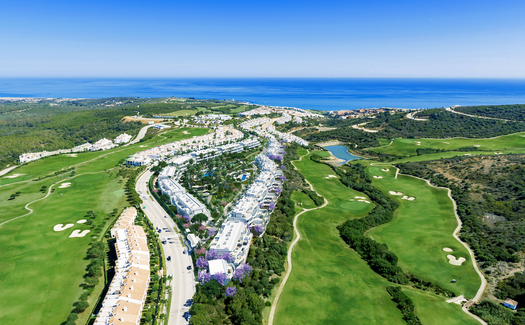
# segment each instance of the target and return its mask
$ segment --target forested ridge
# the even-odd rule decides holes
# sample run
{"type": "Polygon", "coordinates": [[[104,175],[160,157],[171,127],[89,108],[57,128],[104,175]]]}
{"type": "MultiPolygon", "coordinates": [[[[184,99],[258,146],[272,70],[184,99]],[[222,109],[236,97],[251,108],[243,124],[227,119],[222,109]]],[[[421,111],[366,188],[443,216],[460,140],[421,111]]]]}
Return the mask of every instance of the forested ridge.
{"type": "Polygon", "coordinates": [[[504,119],[515,121],[525,121],[525,104],[518,104],[514,105],[501,105],[479,106],[472,106],[458,107],[454,108],[455,111],[473,115],[504,119]]]}

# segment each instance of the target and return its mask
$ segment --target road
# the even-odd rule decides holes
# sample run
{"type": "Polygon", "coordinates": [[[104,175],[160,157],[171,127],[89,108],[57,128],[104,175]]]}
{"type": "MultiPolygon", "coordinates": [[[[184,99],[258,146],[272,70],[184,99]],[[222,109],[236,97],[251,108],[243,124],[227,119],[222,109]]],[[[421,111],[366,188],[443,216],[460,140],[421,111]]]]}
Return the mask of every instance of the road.
{"type": "Polygon", "coordinates": [[[136,184],[136,189],[143,200],[144,211],[146,215],[156,228],[161,228],[160,239],[167,240],[167,244],[163,245],[165,257],[171,256],[171,261],[166,261],[166,274],[170,274],[174,277],[171,282],[172,292],[171,306],[168,325],[189,324],[183,317],[184,313],[189,311],[189,307],[185,305],[187,301],[193,297],[195,290],[195,282],[193,270],[187,270],[188,266],[192,265],[191,257],[183,253],[185,248],[181,243],[178,232],[175,231],[176,225],[174,221],[169,217],[165,218],[167,214],[161,206],[153,198],[149,192],[147,183],[153,173],[147,170],[138,180],[136,184]],[[171,237],[171,241],[166,239],[171,237]],[[164,230],[166,227],[169,232],[164,230]]]}
{"type": "Polygon", "coordinates": [[[127,144],[128,145],[134,144],[140,141],[145,136],[147,131],[153,125],[149,125],[144,127],[139,131],[139,132],[136,138],[127,144]]]}

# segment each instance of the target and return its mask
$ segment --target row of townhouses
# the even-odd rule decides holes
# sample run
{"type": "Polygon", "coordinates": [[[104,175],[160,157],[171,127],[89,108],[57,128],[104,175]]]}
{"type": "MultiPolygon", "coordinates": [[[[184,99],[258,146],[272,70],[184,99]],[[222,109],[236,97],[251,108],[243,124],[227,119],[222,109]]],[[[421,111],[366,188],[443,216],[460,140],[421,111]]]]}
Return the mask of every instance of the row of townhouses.
{"type": "Polygon", "coordinates": [[[148,288],[150,281],[150,256],[145,232],[143,228],[134,224],[137,213],[136,208],[127,208],[120,216],[111,230],[111,236],[116,239],[115,246],[117,260],[115,263],[115,274],[112,280],[94,324],[99,325],[121,324],[124,325],[136,325],[140,324],[142,313],[146,299],[148,288]]]}
{"type": "Polygon", "coordinates": [[[19,156],[19,162],[21,163],[28,162],[40,159],[46,157],[59,154],[70,153],[74,153],[86,151],[94,151],[111,149],[112,148],[119,144],[123,144],[128,142],[131,140],[132,136],[125,133],[120,135],[113,141],[104,138],[100,140],[93,144],[87,143],[77,146],[71,149],[62,149],[51,151],[46,151],[34,153],[25,153],[19,156]]]}
{"type": "Polygon", "coordinates": [[[188,152],[209,149],[232,142],[236,142],[242,139],[245,135],[240,131],[228,126],[223,127],[221,126],[212,133],[187,139],[182,140],[151,148],[145,150],[132,155],[127,159],[126,163],[130,165],[140,166],[141,165],[148,165],[157,160],[164,159],[168,156],[176,156],[188,152]]]}

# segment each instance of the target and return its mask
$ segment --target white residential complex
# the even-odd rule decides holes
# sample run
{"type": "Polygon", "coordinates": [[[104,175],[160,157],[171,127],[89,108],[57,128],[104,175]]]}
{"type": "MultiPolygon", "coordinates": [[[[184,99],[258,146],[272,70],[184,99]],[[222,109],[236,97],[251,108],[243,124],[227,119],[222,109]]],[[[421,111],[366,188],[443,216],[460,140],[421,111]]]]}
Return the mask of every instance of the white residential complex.
{"type": "Polygon", "coordinates": [[[120,216],[111,230],[111,235],[116,239],[115,248],[117,256],[117,260],[115,264],[115,274],[112,280],[94,324],[99,325],[121,324],[126,325],[136,325],[140,324],[143,308],[146,300],[148,288],[150,280],[150,266],[149,262],[150,258],[146,235],[142,227],[133,225],[137,214],[136,208],[127,208],[120,216]]]}
{"type": "Polygon", "coordinates": [[[114,143],[117,144],[127,143],[131,141],[132,137],[132,136],[125,133],[122,134],[118,136],[118,137],[114,139],[114,143]]]}
{"type": "Polygon", "coordinates": [[[158,183],[162,193],[168,195],[172,204],[177,207],[178,214],[185,215],[192,217],[199,213],[203,213],[210,219],[211,215],[207,207],[191,194],[186,192],[186,189],[176,181],[168,177],[161,178],[159,177],[158,183]]]}
{"type": "Polygon", "coordinates": [[[76,153],[85,151],[89,151],[106,150],[115,147],[115,144],[119,144],[129,142],[131,138],[131,136],[124,133],[120,135],[116,138],[114,143],[110,140],[104,138],[98,141],[94,144],[86,143],[75,147],[71,149],[60,149],[52,151],[47,151],[32,153],[25,153],[19,156],[19,162],[22,163],[28,162],[40,159],[42,158],[59,154],[72,153],[76,153]],[[125,141],[128,138],[129,136],[129,140],[125,141]]]}

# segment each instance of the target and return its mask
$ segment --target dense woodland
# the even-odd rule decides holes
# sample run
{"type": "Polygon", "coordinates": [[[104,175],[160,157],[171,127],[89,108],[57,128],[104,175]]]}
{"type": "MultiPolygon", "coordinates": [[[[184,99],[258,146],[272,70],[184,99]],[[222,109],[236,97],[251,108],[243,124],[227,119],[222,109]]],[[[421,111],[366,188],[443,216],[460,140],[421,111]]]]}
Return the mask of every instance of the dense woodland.
{"type": "Polygon", "coordinates": [[[478,260],[483,268],[487,268],[499,261],[504,262],[520,262],[519,252],[524,248],[525,244],[525,155],[511,155],[506,156],[457,157],[435,161],[419,163],[407,163],[399,165],[402,173],[413,175],[429,180],[436,185],[450,188],[457,205],[457,211],[463,222],[463,226],[460,237],[472,247],[478,260]]]}
{"type": "Polygon", "coordinates": [[[453,110],[468,114],[496,118],[504,119],[514,121],[525,121],[525,104],[517,104],[515,105],[503,105],[481,106],[474,106],[458,107],[453,110]]]}

